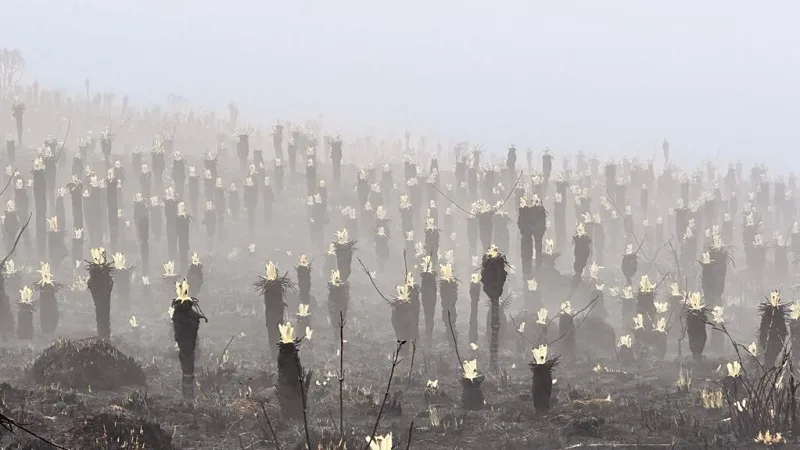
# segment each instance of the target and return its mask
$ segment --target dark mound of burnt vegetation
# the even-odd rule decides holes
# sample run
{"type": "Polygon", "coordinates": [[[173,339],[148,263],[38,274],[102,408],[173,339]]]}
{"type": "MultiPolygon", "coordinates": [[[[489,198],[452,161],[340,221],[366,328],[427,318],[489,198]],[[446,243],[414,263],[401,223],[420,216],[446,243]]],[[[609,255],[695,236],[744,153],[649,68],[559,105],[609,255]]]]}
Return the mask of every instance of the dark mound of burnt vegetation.
{"type": "Polygon", "coordinates": [[[172,438],[158,424],[139,419],[127,414],[108,411],[95,415],[77,419],[68,433],[71,437],[71,448],[90,449],[149,449],[168,450],[176,448],[172,445],[172,438]]]}
{"type": "Polygon", "coordinates": [[[60,339],[44,351],[35,361],[29,371],[33,380],[42,385],[58,384],[62,387],[76,389],[112,390],[127,386],[143,386],[146,382],[146,377],[139,363],[132,358],[124,354],[106,340],[95,338],[78,340],[60,339]]]}

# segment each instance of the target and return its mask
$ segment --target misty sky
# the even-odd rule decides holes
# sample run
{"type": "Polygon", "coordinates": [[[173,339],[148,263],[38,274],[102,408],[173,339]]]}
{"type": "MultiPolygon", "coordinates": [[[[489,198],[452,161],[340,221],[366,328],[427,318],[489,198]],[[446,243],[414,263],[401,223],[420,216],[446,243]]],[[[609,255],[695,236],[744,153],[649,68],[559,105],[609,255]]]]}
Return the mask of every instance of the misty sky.
{"type": "Polygon", "coordinates": [[[387,2],[344,0],[249,1],[173,0],[2,0],[3,25],[0,29],[0,45],[24,51],[30,73],[46,85],[81,91],[87,75],[95,88],[129,94],[135,103],[161,102],[169,92],[179,94],[195,104],[218,108],[235,99],[248,119],[265,123],[280,117],[305,117],[320,114],[367,126],[437,132],[439,136],[486,142],[487,148],[502,151],[511,140],[521,148],[550,146],[556,153],[576,151],[650,154],[665,136],[672,141],[674,155],[709,160],[722,150],[722,162],[738,158],[778,163],[782,153],[796,150],[800,97],[800,29],[796,25],[800,2],[603,0],[497,1],[456,0],[387,2]]]}

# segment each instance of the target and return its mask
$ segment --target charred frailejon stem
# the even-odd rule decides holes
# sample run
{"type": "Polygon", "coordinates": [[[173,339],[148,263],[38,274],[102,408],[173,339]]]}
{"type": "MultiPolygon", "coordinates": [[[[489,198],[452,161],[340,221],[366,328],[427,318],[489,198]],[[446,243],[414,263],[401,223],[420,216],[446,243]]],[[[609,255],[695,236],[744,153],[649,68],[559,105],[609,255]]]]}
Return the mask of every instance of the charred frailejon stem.
{"type": "Polygon", "coordinates": [[[621,268],[622,272],[626,279],[628,285],[632,285],[632,281],[633,277],[636,273],[638,268],[638,262],[637,253],[633,249],[633,244],[627,244],[625,252],[622,259],[621,268]]]}
{"type": "Polygon", "coordinates": [[[492,245],[493,217],[495,211],[490,207],[486,201],[482,200],[479,200],[473,204],[471,213],[477,216],[478,228],[481,243],[484,248],[488,248],[492,245]]]}
{"type": "Polygon", "coordinates": [[[246,170],[249,153],[249,135],[242,130],[237,130],[237,139],[236,148],[237,154],[240,164],[242,171],[246,170]]]}
{"type": "Polygon", "coordinates": [[[415,322],[413,318],[413,306],[411,302],[413,292],[415,288],[413,275],[409,272],[404,280],[403,284],[396,286],[396,296],[394,300],[390,305],[392,309],[391,314],[391,322],[398,342],[405,342],[414,338],[416,333],[414,329],[415,322]]]}
{"type": "Polygon", "coordinates": [[[686,314],[686,328],[689,339],[689,345],[694,359],[698,360],[703,358],[703,352],[707,339],[707,332],[706,325],[708,321],[707,316],[707,307],[702,303],[701,294],[694,292],[689,294],[686,304],[687,308],[686,314]]]}
{"type": "Polygon", "coordinates": [[[763,360],[764,367],[770,368],[774,366],[777,359],[781,352],[783,345],[788,333],[786,322],[787,306],[781,302],[781,295],[779,290],[773,290],[766,302],[761,303],[759,307],[761,314],[761,319],[759,329],[759,348],[764,349],[763,360]]]}
{"type": "Polygon", "coordinates": [[[427,348],[431,348],[434,323],[437,291],[436,280],[436,275],[433,268],[431,257],[426,255],[422,258],[421,267],[420,299],[425,321],[425,344],[427,348]]]}
{"type": "Polygon", "coordinates": [[[655,286],[650,281],[648,275],[642,275],[639,285],[639,291],[637,295],[636,313],[642,315],[651,319],[652,321],[655,316],[656,308],[654,303],[655,297],[655,286]]]}
{"type": "Polygon", "coordinates": [[[481,273],[477,272],[471,275],[469,291],[470,299],[470,310],[469,337],[470,342],[477,342],[478,338],[478,307],[480,299],[480,295],[482,288],[481,273]]]}
{"type": "Polygon", "coordinates": [[[17,140],[21,147],[23,144],[23,139],[24,121],[23,119],[26,108],[25,104],[21,102],[15,101],[12,107],[12,115],[15,120],[16,129],[17,133],[17,140]]]}
{"type": "Polygon", "coordinates": [[[144,275],[149,274],[150,268],[149,228],[149,215],[145,201],[145,197],[140,193],[134,194],[134,203],[133,216],[140,253],[142,261],[142,271],[144,275]]]}
{"type": "Polygon", "coordinates": [[[519,214],[517,223],[520,234],[520,248],[522,261],[523,275],[524,279],[529,279],[532,275],[532,266],[534,251],[536,256],[536,265],[537,269],[541,267],[542,259],[542,241],[546,228],[546,211],[543,206],[539,197],[535,194],[530,202],[524,197],[520,198],[519,214]]]}
{"type": "Polygon", "coordinates": [[[303,418],[305,414],[306,395],[311,379],[311,371],[304,371],[299,358],[299,348],[302,338],[294,338],[294,330],[291,323],[279,324],[279,335],[277,364],[278,370],[277,393],[282,412],[289,418],[295,420],[303,418]]]}
{"type": "Polygon", "coordinates": [[[34,337],[33,314],[34,309],[35,309],[33,301],[33,292],[28,286],[24,286],[20,291],[20,299],[18,302],[19,308],[17,318],[17,338],[23,340],[30,340],[34,337]]]}
{"type": "Polygon", "coordinates": [[[492,245],[483,256],[481,268],[481,280],[483,284],[483,290],[489,299],[490,305],[491,328],[490,341],[490,369],[494,371],[497,369],[497,359],[499,351],[500,319],[501,309],[500,302],[507,276],[506,266],[508,265],[505,255],[498,250],[496,246],[492,245]]]}
{"type": "Polygon", "coordinates": [[[442,319],[444,326],[446,332],[452,322],[453,324],[452,334],[456,337],[448,336],[447,340],[454,350],[457,343],[457,333],[455,329],[455,324],[457,317],[457,313],[456,306],[458,294],[458,282],[453,273],[453,266],[449,263],[444,265],[440,265],[440,280],[439,282],[442,312],[442,319]]]}
{"type": "Polygon", "coordinates": [[[479,410],[483,408],[484,404],[484,398],[481,387],[481,383],[485,379],[484,375],[479,373],[477,369],[477,359],[467,361],[463,361],[462,366],[463,371],[461,379],[462,387],[462,394],[461,399],[462,403],[462,407],[468,410],[479,410]]]}
{"type": "Polygon", "coordinates": [[[275,158],[279,159],[283,158],[282,148],[283,140],[283,135],[285,128],[282,124],[278,123],[273,126],[272,137],[273,145],[273,149],[275,153],[275,158]]]}
{"type": "Polygon", "coordinates": [[[34,167],[32,173],[35,214],[35,232],[37,244],[37,252],[40,259],[45,259],[46,252],[47,208],[45,168],[44,163],[41,157],[37,157],[34,161],[34,167]]]}
{"type": "Polygon", "coordinates": [[[411,205],[409,202],[408,195],[400,195],[400,204],[399,209],[401,221],[401,226],[405,236],[409,233],[414,231],[413,221],[413,217],[411,205]]]}
{"type": "Polygon", "coordinates": [[[40,280],[36,283],[35,287],[39,292],[39,300],[40,326],[42,334],[50,336],[55,333],[58,326],[60,316],[58,306],[56,295],[61,286],[53,280],[49,264],[45,263],[40,263],[41,267],[39,272],[41,276],[40,280]]]}
{"type": "Polygon", "coordinates": [[[14,237],[17,235],[20,228],[19,214],[16,207],[16,202],[13,200],[8,200],[5,212],[5,218],[2,223],[6,247],[9,251],[13,248],[14,242],[14,237]]]}
{"type": "Polygon", "coordinates": [[[69,190],[71,198],[72,224],[74,229],[83,229],[83,184],[77,176],[73,176],[70,183],[66,186],[69,190]]]}
{"type": "Polygon", "coordinates": [[[330,146],[331,150],[330,154],[332,163],[333,177],[335,187],[339,187],[341,183],[341,164],[343,155],[342,150],[342,146],[343,142],[340,136],[338,134],[330,140],[330,146]]]}
{"type": "Polygon", "coordinates": [[[173,187],[168,187],[165,192],[163,207],[164,214],[163,215],[166,226],[167,256],[171,260],[176,260],[178,256],[177,253],[177,235],[178,203],[175,197],[175,193],[173,187]]]}
{"type": "Polygon", "coordinates": [[[192,214],[197,214],[197,210],[199,201],[199,177],[197,172],[195,166],[190,166],[188,170],[188,199],[190,210],[192,214]]]}
{"type": "Polygon", "coordinates": [[[271,184],[271,180],[269,176],[264,176],[263,193],[262,198],[264,209],[264,217],[266,225],[270,225],[272,217],[273,210],[273,206],[275,201],[275,197],[273,189],[271,184]]]}
{"type": "Polygon", "coordinates": [[[330,276],[328,283],[329,292],[328,297],[328,308],[330,321],[332,324],[343,317],[346,317],[349,301],[349,286],[347,281],[342,279],[338,270],[332,270],[330,276]]]}
{"type": "Polygon", "coordinates": [[[263,296],[265,304],[265,313],[266,323],[270,344],[270,353],[275,357],[279,356],[273,353],[280,340],[280,335],[279,326],[282,322],[284,318],[284,311],[285,305],[283,299],[287,289],[294,289],[294,285],[286,275],[279,275],[277,267],[270,260],[265,267],[265,276],[260,276],[258,280],[254,284],[258,292],[263,296]]]}
{"type": "Polygon", "coordinates": [[[574,247],[574,263],[573,267],[574,271],[573,280],[573,285],[577,285],[580,281],[583,272],[588,262],[591,251],[591,240],[585,230],[585,227],[583,223],[578,223],[575,234],[572,239],[574,247]]]}
{"type": "Polygon", "coordinates": [[[9,134],[5,140],[5,145],[7,157],[8,161],[11,166],[15,166],[16,154],[16,144],[13,138],[9,134]]]}
{"type": "Polygon", "coordinates": [[[209,321],[199,310],[197,299],[189,296],[189,286],[184,278],[183,282],[176,282],[176,296],[172,301],[172,320],[175,340],[178,345],[180,362],[182,374],[182,395],[184,400],[190,401],[194,399],[194,388],[195,354],[198,338],[200,319],[209,321]]]}
{"type": "Polygon", "coordinates": [[[6,275],[4,267],[0,267],[0,340],[4,341],[14,334],[16,327],[15,321],[11,307],[9,296],[6,290],[6,275]]]}
{"type": "Polygon", "coordinates": [[[334,243],[335,253],[337,261],[337,268],[343,281],[347,282],[351,273],[351,268],[353,253],[355,249],[356,241],[350,240],[346,229],[336,232],[336,240],[334,243]]]}
{"type": "Polygon", "coordinates": [[[170,140],[164,142],[165,145],[162,145],[161,141],[157,139],[153,148],[151,151],[151,159],[154,182],[154,188],[156,192],[162,192],[164,188],[163,186],[164,180],[163,174],[166,168],[165,159],[165,150],[170,140]]]}
{"type": "Polygon", "coordinates": [[[50,259],[53,263],[54,269],[57,271],[60,266],[63,259],[67,256],[67,252],[63,236],[59,229],[59,223],[63,223],[58,221],[58,216],[54,216],[54,217],[47,219],[48,224],[47,241],[50,259]]]}
{"type": "Polygon", "coordinates": [[[178,254],[178,265],[180,273],[185,273],[187,270],[187,265],[189,257],[189,227],[191,223],[191,218],[186,210],[184,202],[180,202],[177,206],[176,231],[178,254]]]}
{"type": "Polygon", "coordinates": [[[191,263],[188,270],[186,278],[189,283],[189,285],[193,287],[193,289],[200,293],[203,285],[203,265],[197,253],[193,253],[191,257],[191,263]]]}
{"type": "Polygon", "coordinates": [[[553,368],[558,365],[558,356],[548,359],[548,346],[543,344],[532,349],[533,355],[533,361],[528,365],[533,374],[532,387],[532,395],[535,411],[540,412],[550,411],[553,382],[552,375],[553,368]]]}
{"type": "Polygon", "coordinates": [[[566,301],[561,304],[560,313],[558,317],[559,331],[559,335],[563,337],[564,341],[563,348],[566,358],[575,359],[576,353],[576,334],[575,317],[572,313],[571,305],[570,301],[566,301]]]}
{"type": "Polygon", "coordinates": [[[255,222],[257,203],[258,190],[254,183],[254,179],[250,176],[245,179],[244,186],[244,202],[247,213],[248,235],[252,242],[255,232],[255,222]]]}
{"type": "MultiPolygon", "coordinates": [[[[723,244],[722,238],[718,233],[712,232],[712,243],[701,256],[700,263],[702,269],[701,276],[702,274],[701,283],[704,296],[708,305],[712,308],[722,307],[722,297],[724,292],[727,269],[727,264],[732,261],[732,257],[727,246],[723,244]]],[[[723,335],[718,332],[712,334],[711,341],[712,349],[716,351],[720,351],[723,343],[722,341],[723,335]]]]}
{"type": "Polygon", "coordinates": [[[305,255],[300,255],[298,264],[295,267],[297,275],[297,281],[299,297],[299,303],[301,304],[308,305],[313,308],[316,308],[316,305],[312,298],[310,291],[311,291],[311,275],[312,269],[311,264],[305,255]]]}
{"type": "Polygon", "coordinates": [[[109,241],[112,248],[117,248],[118,236],[119,229],[118,224],[119,220],[118,209],[118,203],[119,195],[118,188],[119,184],[113,173],[113,169],[109,169],[108,177],[106,179],[107,218],[109,230],[109,241]]]}
{"type": "Polygon", "coordinates": [[[89,272],[89,277],[87,284],[95,305],[96,321],[98,337],[102,339],[110,339],[110,317],[111,295],[114,284],[113,276],[114,270],[113,263],[107,260],[104,248],[92,248],[91,253],[92,260],[88,262],[86,267],[89,272]]]}
{"type": "Polygon", "coordinates": [[[214,243],[216,237],[217,221],[218,215],[214,207],[213,202],[209,201],[205,205],[205,210],[203,214],[203,224],[205,224],[208,250],[213,253],[214,243]]]}
{"type": "Polygon", "coordinates": [[[143,163],[140,168],[140,174],[139,178],[140,184],[140,188],[143,194],[144,198],[150,198],[152,195],[152,172],[149,165],[143,163]]]}
{"type": "MultiPolygon", "coordinates": [[[[21,176],[20,176],[14,180],[15,187],[14,192],[14,201],[19,212],[19,216],[24,217],[29,214],[29,199],[27,189],[21,176]]],[[[30,240],[28,230],[23,231],[23,242],[25,245],[26,249],[30,249],[30,240]]],[[[15,235],[13,234],[7,238],[12,239],[15,235]]]]}
{"type": "Polygon", "coordinates": [[[175,186],[177,198],[184,199],[186,198],[185,192],[186,178],[186,169],[185,162],[180,153],[181,152],[175,152],[173,156],[173,164],[171,172],[173,182],[175,186]]]}
{"type": "Polygon", "coordinates": [[[431,267],[435,267],[438,263],[438,259],[440,238],[440,231],[437,227],[435,219],[431,217],[426,219],[425,234],[425,251],[430,259],[431,267]]]}
{"type": "MultiPolygon", "coordinates": [[[[230,207],[229,206],[231,217],[234,222],[238,222],[240,218],[241,205],[239,191],[235,183],[231,183],[228,192],[228,200],[230,207]]],[[[195,209],[189,210],[194,214],[196,214],[195,209]]]]}

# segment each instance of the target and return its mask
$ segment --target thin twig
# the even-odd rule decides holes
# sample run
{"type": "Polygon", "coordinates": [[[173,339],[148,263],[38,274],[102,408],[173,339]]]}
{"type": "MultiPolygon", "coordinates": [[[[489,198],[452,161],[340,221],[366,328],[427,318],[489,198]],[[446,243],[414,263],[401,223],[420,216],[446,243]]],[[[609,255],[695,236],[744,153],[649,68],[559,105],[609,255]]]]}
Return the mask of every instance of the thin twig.
{"type": "Polygon", "coordinates": [[[0,193],[0,196],[2,196],[10,185],[12,181],[13,181],[15,177],[12,175],[13,176],[9,177],[9,180],[6,185],[0,193]]]}
{"type": "Polygon", "coordinates": [[[462,369],[462,372],[466,372],[464,368],[464,363],[459,353],[458,348],[458,344],[451,318],[451,313],[449,308],[447,312],[448,322],[449,327],[453,341],[453,345],[454,349],[458,362],[462,369]]]}
{"type": "Polygon", "coordinates": [[[236,335],[232,335],[227,344],[220,355],[220,358],[218,364],[218,368],[222,368],[222,364],[223,358],[229,347],[234,339],[236,335]]]}
{"type": "Polygon", "coordinates": [[[414,421],[412,420],[409,427],[408,439],[407,441],[406,450],[409,450],[411,445],[412,436],[414,427],[414,421]]]}
{"type": "Polygon", "coordinates": [[[261,401],[260,404],[263,414],[270,432],[272,436],[274,446],[275,446],[276,450],[281,450],[279,442],[274,429],[268,415],[266,411],[265,405],[263,401],[261,401]]]}
{"type": "Polygon", "coordinates": [[[16,237],[14,244],[9,252],[0,263],[2,267],[13,254],[23,234],[27,228],[30,222],[32,217],[32,213],[29,213],[29,216],[26,222],[23,226],[19,231],[16,237]]]}
{"type": "Polygon", "coordinates": [[[305,386],[306,375],[300,362],[299,354],[295,351],[295,361],[298,372],[298,379],[300,387],[302,404],[303,420],[306,443],[308,450],[313,450],[311,443],[310,431],[309,431],[307,415],[307,402],[305,386]]]}
{"type": "Polygon", "coordinates": [[[410,384],[412,376],[415,358],[416,348],[416,338],[413,338],[411,344],[412,342],[412,351],[409,371],[408,374],[406,387],[406,391],[407,393],[410,388],[410,384]]]}
{"type": "Polygon", "coordinates": [[[395,370],[400,360],[400,353],[402,346],[407,342],[404,340],[398,340],[396,349],[394,356],[389,378],[383,400],[371,434],[367,441],[367,443],[363,450],[369,449],[376,435],[386,402],[390,394],[391,385],[395,370]]]}
{"type": "Polygon", "coordinates": [[[371,274],[368,269],[358,257],[355,257],[368,277],[374,288],[384,301],[391,306],[392,302],[383,294],[377,286],[371,274]]]}
{"type": "Polygon", "coordinates": [[[340,365],[338,377],[339,387],[339,429],[340,435],[344,436],[343,425],[343,386],[345,374],[343,366],[344,338],[343,331],[346,323],[343,311],[340,311],[340,319],[339,323],[340,333],[340,365]]]}
{"type": "Polygon", "coordinates": [[[13,433],[13,427],[17,427],[27,434],[58,449],[65,450],[70,450],[51,441],[35,433],[4,414],[0,413],[0,426],[13,433]]]}

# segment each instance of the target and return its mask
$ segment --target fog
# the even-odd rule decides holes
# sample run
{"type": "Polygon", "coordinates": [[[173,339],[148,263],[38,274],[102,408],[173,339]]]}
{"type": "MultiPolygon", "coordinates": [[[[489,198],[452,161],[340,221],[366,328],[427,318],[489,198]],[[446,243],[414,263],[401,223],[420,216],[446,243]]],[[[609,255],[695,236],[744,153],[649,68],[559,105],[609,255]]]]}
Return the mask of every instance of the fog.
{"type": "Polygon", "coordinates": [[[669,137],[675,156],[699,162],[721,152],[720,161],[740,159],[779,163],[788,171],[799,165],[792,159],[787,166],[780,153],[795,150],[800,89],[797,85],[800,35],[794,25],[800,6],[792,1],[770,2],[771,7],[743,1],[670,2],[608,1],[408,1],[396,4],[363,1],[231,2],[192,1],[4,0],[3,9],[8,16],[0,30],[2,46],[23,50],[30,72],[44,84],[82,93],[84,78],[91,78],[93,89],[129,94],[135,104],[159,102],[172,92],[199,106],[220,108],[234,99],[250,122],[269,123],[277,117],[306,117],[321,114],[327,119],[356,124],[366,133],[371,127],[432,133],[446,140],[463,138],[485,143],[488,149],[502,150],[512,140],[521,148],[550,146],[554,151],[650,155],[664,137],[669,137]]]}

